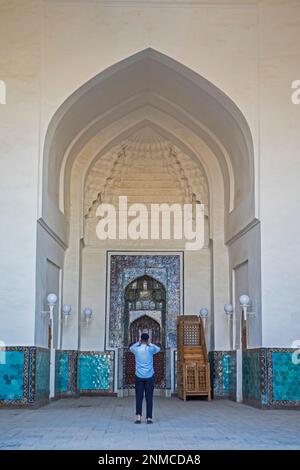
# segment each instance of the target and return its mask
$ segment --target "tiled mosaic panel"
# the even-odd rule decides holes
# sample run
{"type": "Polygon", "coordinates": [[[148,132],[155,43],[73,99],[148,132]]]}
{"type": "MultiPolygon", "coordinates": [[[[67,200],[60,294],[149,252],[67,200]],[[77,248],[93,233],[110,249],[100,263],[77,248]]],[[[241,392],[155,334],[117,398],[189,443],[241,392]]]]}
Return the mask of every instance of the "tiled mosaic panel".
{"type": "Polygon", "coordinates": [[[65,393],[67,393],[68,389],[69,373],[69,356],[68,352],[64,351],[56,351],[56,360],[55,383],[55,390],[56,394],[65,393]]]}
{"type": "Polygon", "coordinates": [[[233,399],[234,400],[236,396],[236,355],[235,351],[210,351],[209,354],[210,367],[211,375],[211,382],[213,393],[214,398],[221,398],[221,397],[233,399]]]}
{"type": "Polygon", "coordinates": [[[212,351],[210,351],[208,355],[209,357],[210,366],[211,384],[213,393],[213,397],[216,397],[222,395],[223,380],[222,377],[222,356],[220,352],[212,351]]]}
{"type": "Polygon", "coordinates": [[[109,353],[79,353],[78,364],[78,387],[80,391],[112,391],[113,371],[113,356],[109,353]]]}
{"type": "Polygon", "coordinates": [[[253,399],[261,402],[261,369],[260,352],[256,350],[254,351],[249,350],[243,352],[242,370],[243,380],[243,399],[253,399]]]}
{"type": "Polygon", "coordinates": [[[130,282],[139,277],[144,275],[148,275],[156,279],[164,285],[166,289],[167,301],[166,338],[166,346],[176,348],[176,319],[181,310],[180,299],[181,286],[180,283],[180,255],[111,255],[110,266],[110,313],[109,317],[110,337],[110,346],[119,348],[123,346],[122,342],[123,312],[123,299],[125,288],[130,282]]]}
{"type": "MultiPolygon", "coordinates": [[[[243,358],[244,388],[245,401],[256,406],[280,408],[295,406],[300,407],[300,365],[293,364],[292,359],[293,350],[271,349],[260,348],[246,351],[243,358]]],[[[29,347],[10,347],[5,351],[0,351],[1,356],[0,373],[0,406],[29,406],[43,404],[48,401],[49,391],[49,351],[41,348],[29,347]],[[5,361],[2,360],[5,353],[5,361]]],[[[83,352],[79,355],[79,371],[80,375],[79,384],[82,392],[113,391],[113,353],[83,352]]],[[[234,397],[236,384],[235,351],[215,351],[209,353],[212,372],[212,381],[215,397],[234,397]]],[[[56,362],[59,366],[56,371],[56,382],[59,378],[56,389],[60,388],[62,393],[66,390],[76,389],[74,383],[77,371],[77,351],[59,351],[57,355],[56,362]]]]}
{"type": "Polygon", "coordinates": [[[273,379],[273,401],[300,401],[300,364],[294,364],[292,360],[292,352],[272,352],[273,374],[272,381],[273,379]]]}
{"type": "Polygon", "coordinates": [[[1,351],[0,376],[0,400],[22,400],[24,397],[24,351],[1,351]]]}
{"type": "Polygon", "coordinates": [[[37,348],[36,353],[35,386],[36,397],[34,398],[38,401],[44,399],[49,399],[50,383],[50,354],[49,350],[44,350],[37,348]]]}
{"type": "Polygon", "coordinates": [[[210,351],[208,355],[209,359],[210,367],[210,372],[211,384],[214,398],[226,397],[229,395],[230,385],[231,358],[229,353],[222,351],[210,351]]]}
{"type": "Polygon", "coordinates": [[[231,370],[230,377],[229,397],[232,400],[236,400],[237,392],[237,372],[236,357],[236,353],[232,351],[231,358],[230,366],[231,370]]]}
{"type": "Polygon", "coordinates": [[[229,394],[230,380],[230,371],[231,373],[230,364],[230,355],[226,354],[222,356],[222,372],[223,378],[222,376],[223,382],[223,392],[227,394],[229,394]]]}
{"type": "Polygon", "coordinates": [[[49,398],[49,358],[48,350],[40,348],[23,346],[11,346],[1,350],[0,379],[0,406],[32,406],[44,404],[49,398]]]}

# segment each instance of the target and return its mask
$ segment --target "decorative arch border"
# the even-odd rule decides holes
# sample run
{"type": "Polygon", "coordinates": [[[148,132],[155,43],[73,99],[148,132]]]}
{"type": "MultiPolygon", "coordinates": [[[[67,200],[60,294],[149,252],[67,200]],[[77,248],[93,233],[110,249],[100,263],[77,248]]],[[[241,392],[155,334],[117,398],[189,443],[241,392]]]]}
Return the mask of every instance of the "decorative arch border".
{"type": "MultiPolygon", "coordinates": [[[[130,318],[130,313],[128,309],[127,309],[125,304],[125,308],[123,310],[124,314],[123,329],[123,341],[125,341],[126,330],[129,332],[131,325],[139,320],[143,317],[146,317],[152,320],[158,324],[160,328],[163,340],[162,343],[164,347],[165,341],[165,333],[166,309],[166,305],[162,308],[160,320],[158,320],[156,316],[152,310],[140,310],[138,315],[132,321],[130,318]]],[[[144,275],[146,276],[139,277],[134,280],[134,282],[144,278],[150,279],[155,282],[159,284],[162,288],[164,292],[164,296],[166,297],[166,288],[164,284],[163,284],[157,279],[148,275],[144,275]]],[[[130,282],[125,288],[124,292],[125,296],[125,303],[126,301],[126,295],[128,288],[131,284],[130,282]]],[[[166,302],[166,298],[164,299],[166,302]]]]}
{"type": "Polygon", "coordinates": [[[107,291],[106,314],[106,348],[122,348],[123,305],[123,299],[126,286],[137,278],[147,274],[163,284],[166,290],[166,299],[167,307],[165,331],[166,331],[166,348],[176,348],[177,344],[176,331],[176,322],[177,316],[184,313],[183,279],[184,259],[184,252],[149,252],[145,251],[141,252],[137,252],[107,251],[107,291]]]}

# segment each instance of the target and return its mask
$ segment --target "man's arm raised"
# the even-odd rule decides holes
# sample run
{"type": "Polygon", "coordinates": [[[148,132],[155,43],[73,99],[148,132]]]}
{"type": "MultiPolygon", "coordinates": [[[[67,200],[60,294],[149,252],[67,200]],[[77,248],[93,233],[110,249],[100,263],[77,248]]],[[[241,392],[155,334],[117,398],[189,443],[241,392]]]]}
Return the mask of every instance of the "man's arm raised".
{"type": "Polygon", "coordinates": [[[134,353],[140,345],[140,341],[138,341],[138,342],[134,344],[129,348],[131,352],[132,352],[134,353]]]}

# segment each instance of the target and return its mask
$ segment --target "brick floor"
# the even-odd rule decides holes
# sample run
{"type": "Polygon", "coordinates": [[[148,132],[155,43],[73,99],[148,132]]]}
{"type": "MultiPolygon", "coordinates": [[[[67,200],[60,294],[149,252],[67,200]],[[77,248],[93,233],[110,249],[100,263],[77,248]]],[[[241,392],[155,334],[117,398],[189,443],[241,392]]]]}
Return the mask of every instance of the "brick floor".
{"type": "Polygon", "coordinates": [[[272,449],[300,449],[300,412],[291,410],[264,411],[225,400],[214,400],[210,402],[198,400],[184,402],[176,398],[171,399],[155,397],[154,424],[149,426],[145,424],[137,425],[133,424],[134,398],[92,397],[83,397],[79,399],[67,399],[54,402],[37,410],[22,410],[4,409],[0,410],[0,449],[127,449],[272,449]]]}

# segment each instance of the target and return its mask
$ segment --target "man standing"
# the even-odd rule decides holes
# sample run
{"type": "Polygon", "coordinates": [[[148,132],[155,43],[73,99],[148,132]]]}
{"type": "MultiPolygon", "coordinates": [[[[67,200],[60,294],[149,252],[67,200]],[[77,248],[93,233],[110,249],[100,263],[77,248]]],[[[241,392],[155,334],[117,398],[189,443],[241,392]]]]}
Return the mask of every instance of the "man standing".
{"type": "Polygon", "coordinates": [[[154,379],[153,356],[160,351],[159,347],[149,342],[149,336],[146,332],[141,335],[141,340],[130,347],[130,351],[135,354],[135,365],[136,371],[135,380],[136,402],[136,417],[135,424],[141,424],[143,397],[145,391],[146,403],[146,421],[148,425],[152,423],[153,396],[154,384],[154,379]]]}

